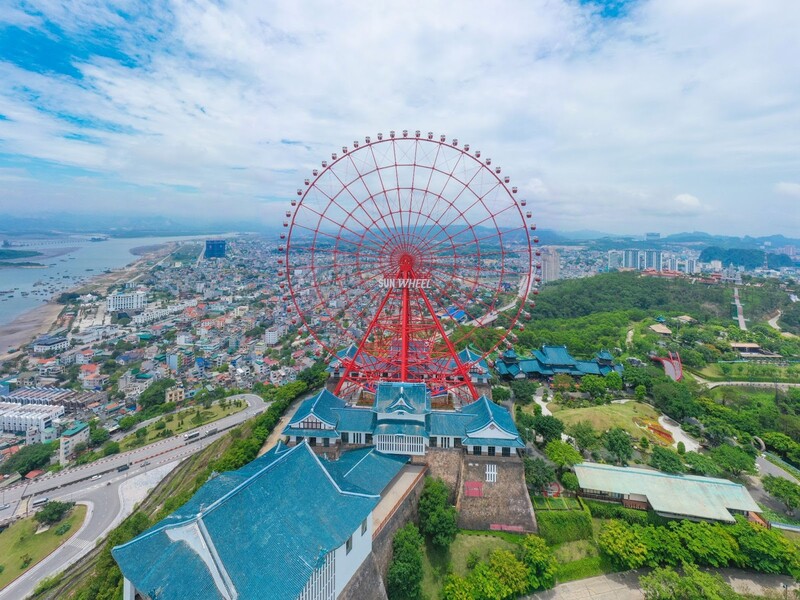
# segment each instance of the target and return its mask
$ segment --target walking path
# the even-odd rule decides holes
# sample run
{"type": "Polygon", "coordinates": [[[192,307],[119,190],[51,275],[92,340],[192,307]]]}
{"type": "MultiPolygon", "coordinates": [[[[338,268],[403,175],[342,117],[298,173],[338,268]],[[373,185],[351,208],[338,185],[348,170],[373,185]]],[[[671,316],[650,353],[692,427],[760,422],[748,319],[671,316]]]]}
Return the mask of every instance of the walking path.
{"type": "Polygon", "coordinates": [[[740,329],[743,331],[747,331],[747,327],[743,313],[743,308],[739,296],[739,289],[734,287],[734,301],[737,308],[737,317],[740,329]]]}
{"type": "Polygon", "coordinates": [[[788,338],[794,338],[799,337],[789,332],[784,332],[778,324],[778,321],[781,316],[781,311],[778,311],[775,316],[768,320],[768,324],[774,329],[780,332],[783,337],[788,338]]]}
{"type": "Polygon", "coordinates": [[[662,414],[658,419],[659,424],[666,429],[672,434],[674,440],[673,447],[677,448],[678,442],[683,442],[686,451],[699,451],[700,443],[696,440],[685,433],[680,425],[669,417],[662,414]]]}
{"type": "MultiPolygon", "coordinates": [[[[643,600],[644,596],[638,585],[639,576],[647,571],[630,571],[622,573],[609,574],[561,584],[550,590],[527,596],[526,600],[643,600]]],[[[720,569],[711,571],[719,574],[739,593],[764,594],[769,590],[784,591],[783,585],[787,586],[787,591],[800,589],[791,577],[785,576],[760,574],[736,569],[720,569]]]]}

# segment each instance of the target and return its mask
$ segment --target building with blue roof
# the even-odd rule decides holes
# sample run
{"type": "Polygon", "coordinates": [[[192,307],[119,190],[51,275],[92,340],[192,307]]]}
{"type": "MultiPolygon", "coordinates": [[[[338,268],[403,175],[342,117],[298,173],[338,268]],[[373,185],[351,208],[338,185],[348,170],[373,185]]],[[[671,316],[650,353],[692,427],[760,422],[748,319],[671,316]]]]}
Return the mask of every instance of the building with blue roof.
{"type": "Polygon", "coordinates": [[[467,453],[476,455],[511,456],[525,446],[509,412],[484,396],[459,410],[432,410],[431,405],[431,392],[424,383],[383,382],[378,384],[373,404],[371,408],[353,406],[326,390],[303,402],[282,432],[288,444],[293,445],[305,441],[322,452],[335,454],[343,448],[354,446],[374,446],[379,453],[401,455],[424,455],[428,448],[464,448],[467,453]]]}
{"type": "Polygon", "coordinates": [[[124,574],[124,600],[134,600],[137,594],[157,600],[302,600],[337,598],[372,550],[372,513],[382,492],[406,464],[407,457],[387,456],[368,448],[345,453],[335,462],[318,457],[305,442],[289,448],[281,444],[237,471],[227,472],[212,478],[181,508],[129,542],[113,548],[112,554],[124,574]]]}
{"type": "Polygon", "coordinates": [[[534,350],[530,357],[520,357],[511,349],[505,351],[496,362],[495,368],[501,378],[509,380],[526,378],[547,380],[558,374],[566,374],[577,377],[581,377],[589,374],[603,376],[615,371],[622,375],[623,367],[614,363],[612,355],[606,350],[597,353],[592,360],[579,360],[574,358],[564,346],[543,345],[540,349],[534,350]]]}

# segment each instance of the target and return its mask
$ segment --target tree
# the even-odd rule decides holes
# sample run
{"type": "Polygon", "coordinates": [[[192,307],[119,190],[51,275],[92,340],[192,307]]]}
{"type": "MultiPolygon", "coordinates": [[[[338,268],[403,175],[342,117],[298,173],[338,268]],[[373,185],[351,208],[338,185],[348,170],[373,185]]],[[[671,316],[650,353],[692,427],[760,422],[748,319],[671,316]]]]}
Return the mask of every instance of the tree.
{"type": "Polygon", "coordinates": [[[522,594],[528,589],[528,571],[525,564],[518,559],[509,550],[497,549],[490,553],[488,562],[480,562],[470,574],[468,579],[472,585],[475,597],[484,600],[509,600],[522,594]]]}
{"type": "Polygon", "coordinates": [[[138,401],[141,407],[146,410],[146,409],[165,403],[166,392],[169,388],[173,387],[176,383],[174,379],[167,378],[157,381],[144,390],[140,395],[138,401]]]}
{"type": "Polygon", "coordinates": [[[677,453],[680,455],[685,455],[686,451],[685,443],[682,441],[678,441],[677,446],[677,453]]]}
{"type": "Polygon", "coordinates": [[[492,388],[492,398],[496,403],[500,404],[508,401],[511,397],[511,393],[509,389],[505,387],[501,386],[496,386],[492,388]]]}
{"type": "Polygon", "coordinates": [[[567,374],[560,373],[555,375],[554,374],[552,386],[554,390],[561,391],[571,391],[574,387],[574,381],[572,377],[567,374]]]}
{"type": "Polygon", "coordinates": [[[602,376],[592,375],[585,375],[581,381],[581,390],[589,394],[593,398],[597,398],[603,395],[606,390],[606,381],[602,376]]]}
{"type": "Polygon", "coordinates": [[[691,472],[696,474],[714,477],[719,477],[722,473],[722,469],[717,465],[715,461],[706,455],[691,451],[684,454],[683,459],[688,466],[691,472]]]}
{"type": "Polygon", "coordinates": [[[127,431],[131,429],[138,423],[138,419],[133,416],[126,416],[121,418],[118,422],[119,427],[123,431],[127,431]]]}
{"type": "Polygon", "coordinates": [[[41,468],[48,464],[50,460],[50,456],[55,452],[56,445],[51,443],[45,444],[38,443],[23,447],[15,454],[1,464],[0,465],[0,472],[7,474],[15,471],[23,476],[33,470],[41,468]]]}
{"type": "Polygon", "coordinates": [[[35,514],[35,520],[44,524],[52,524],[61,520],[68,511],[72,509],[75,503],[67,502],[63,502],[51,501],[46,503],[40,511],[35,514]]]}
{"type": "Polygon", "coordinates": [[[618,391],[622,390],[623,386],[623,382],[622,377],[618,372],[614,371],[610,371],[605,377],[606,386],[609,390],[618,391]]]}
{"type": "Polygon", "coordinates": [[[548,443],[545,449],[545,454],[557,467],[560,472],[566,468],[570,468],[576,464],[582,462],[583,458],[579,452],[571,445],[561,440],[553,440],[548,443]]]}
{"type": "Polygon", "coordinates": [[[725,471],[734,476],[739,476],[742,472],[751,473],[755,473],[755,459],[749,454],[737,446],[732,446],[728,444],[724,444],[712,450],[711,455],[714,461],[725,471]]]}
{"type": "Polygon", "coordinates": [[[786,507],[788,512],[793,513],[800,505],[800,485],[782,477],[777,477],[767,474],[762,480],[764,488],[769,494],[783,502],[786,507]]]}
{"type": "Polygon", "coordinates": [[[423,575],[423,568],[422,564],[423,558],[422,551],[423,539],[414,523],[409,523],[397,531],[393,540],[393,556],[387,572],[387,590],[390,600],[419,600],[422,596],[421,584],[423,575]]]}
{"type": "Polygon", "coordinates": [[[431,542],[435,546],[442,548],[447,548],[455,538],[458,531],[457,520],[457,510],[448,503],[449,490],[442,479],[428,477],[425,481],[419,504],[419,512],[420,530],[431,542]]]}
{"type": "Polygon", "coordinates": [[[120,452],[120,444],[115,441],[108,441],[103,447],[103,456],[110,456],[116,454],[120,452]]]}
{"type": "Polygon", "coordinates": [[[99,446],[106,442],[110,437],[110,433],[105,429],[101,427],[92,427],[90,433],[90,446],[95,447],[99,446]]]}
{"type": "Polygon", "coordinates": [[[647,547],[636,534],[632,527],[621,521],[611,519],[604,525],[598,537],[598,546],[610,559],[615,566],[623,570],[628,570],[638,568],[644,565],[647,558],[647,547]]]}
{"type": "Polygon", "coordinates": [[[666,473],[683,473],[687,470],[680,456],[671,450],[658,446],[654,446],[652,452],[649,463],[653,467],[666,473]]]}
{"type": "Polygon", "coordinates": [[[530,403],[538,386],[535,382],[524,379],[512,381],[510,384],[516,402],[524,405],[530,403]]]}
{"type": "Polygon", "coordinates": [[[589,421],[579,421],[568,427],[567,432],[569,435],[573,437],[576,443],[581,450],[588,450],[595,446],[597,442],[598,436],[597,432],[589,421]]]}
{"type": "Polygon", "coordinates": [[[540,493],[547,485],[556,480],[556,476],[553,467],[540,458],[536,458],[532,459],[527,457],[523,458],[525,476],[525,480],[528,487],[536,493],[540,493]]]}
{"type": "Polygon", "coordinates": [[[555,584],[556,560],[552,552],[543,539],[535,535],[529,535],[524,538],[522,545],[522,561],[528,569],[528,591],[547,589],[551,588],[555,584]]]}
{"type": "Polygon", "coordinates": [[[633,451],[632,445],[629,434],[623,429],[617,427],[609,430],[605,435],[605,447],[621,465],[631,458],[633,451]]]}
{"type": "Polygon", "coordinates": [[[570,471],[563,473],[561,478],[561,482],[565,489],[569,491],[574,492],[579,489],[579,481],[576,474],[570,471]]]}
{"type": "Polygon", "coordinates": [[[645,385],[641,384],[635,387],[634,392],[636,400],[642,402],[646,397],[647,393],[647,389],[645,385]]]}
{"type": "Polygon", "coordinates": [[[559,439],[561,434],[564,430],[564,425],[562,421],[550,415],[538,415],[532,419],[533,428],[543,439],[545,444],[555,439],[559,439]]]}
{"type": "Polygon", "coordinates": [[[441,595],[441,600],[474,600],[476,596],[474,588],[468,579],[451,573],[445,579],[441,595]]]}
{"type": "Polygon", "coordinates": [[[701,571],[694,565],[688,563],[683,566],[683,572],[682,576],[669,567],[656,568],[649,574],[640,577],[639,584],[644,594],[645,600],[737,600],[741,597],[718,575],[701,571]]]}
{"type": "Polygon", "coordinates": [[[145,439],[147,435],[147,427],[146,426],[140,428],[135,431],[135,436],[137,440],[141,441],[145,439]]]}

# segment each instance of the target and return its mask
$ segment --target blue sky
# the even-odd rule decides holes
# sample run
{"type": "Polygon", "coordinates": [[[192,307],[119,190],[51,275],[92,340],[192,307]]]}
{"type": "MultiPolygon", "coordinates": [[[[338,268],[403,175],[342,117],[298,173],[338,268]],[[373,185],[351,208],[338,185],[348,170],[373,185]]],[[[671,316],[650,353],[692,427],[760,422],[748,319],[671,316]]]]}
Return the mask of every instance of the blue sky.
{"type": "Polygon", "coordinates": [[[273,203],[286,203],[313,167],[343,145],[388,129],[429,130],[458,138],[494,158],[527,196],[541,227],[619,232],[705,230],[715,233],[800,235],[800,44],[800,4],[794,0],[537,0],[486,2],[292,2],[179,0],[106,2],[95,0],[18,2],[0,2],[0,214],[54,211],[162,214],[172,217],[221,214],[269,223],[275,214],[273,203]]]}

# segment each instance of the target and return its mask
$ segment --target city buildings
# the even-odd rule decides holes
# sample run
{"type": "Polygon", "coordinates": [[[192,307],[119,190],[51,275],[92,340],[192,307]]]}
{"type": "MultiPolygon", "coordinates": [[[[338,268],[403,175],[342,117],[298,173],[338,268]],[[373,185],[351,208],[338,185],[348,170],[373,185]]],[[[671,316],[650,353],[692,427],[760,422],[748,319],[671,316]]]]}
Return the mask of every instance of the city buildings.
{"type": "Polygon", "coordinates": [[[147,302],[147,293],[142,291],[134,291],[136,292],[115,294],[108,296],[106,300],[106,307],[109,312],[130,311],[144,310],[147,302]]]}
{"type": "Polygon", "coordinates": [[[64,407],[59,405],[23,405],[6,402],[0,402],[0,431],[25,435],[30,428],[42,431],[53,427],[58,419],[66,413],[64,407]]]}
{"type": "Polygon", "coordinates": [[[226,240],[206,240],[205,245],[205,253],[204,255],[206,259],[213,258],[224,258],[226,255],[226,240]]]}
{"type": "Polygon", "coordinates": [[[67,464],[74,454],[76,446],[81,443],[88,444],[90,436],[90,429],[88,424],[80,422],[76,422],[71,428],[63,432],[60,439],[59,456],[59,464],[63,465],[67,464]]]}
{"type": "Polygon", "coordinates": [[[37,354],[45,354],[49,352],[59,352],[69,348],[69,342],[66,336],[41,336],[33,343],[33,351],[37,354]]]}

